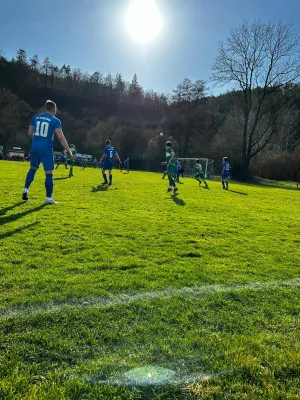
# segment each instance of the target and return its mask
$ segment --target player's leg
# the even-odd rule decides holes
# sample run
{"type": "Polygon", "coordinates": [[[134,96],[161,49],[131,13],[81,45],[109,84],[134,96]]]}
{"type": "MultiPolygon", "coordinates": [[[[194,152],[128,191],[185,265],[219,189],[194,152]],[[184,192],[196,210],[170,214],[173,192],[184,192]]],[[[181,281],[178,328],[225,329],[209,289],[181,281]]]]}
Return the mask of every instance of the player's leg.
{"type": "Polygon", "coordinates": [[[69,177],[72,177],[73,175],[73,168],[75,164],[75,163],[72,159],[70,162],[70,166],[69,177]]]}
{"type": "Polygon", "coordinates": [[[163,179],[165,179],[166,174],[167,176],[167,171],[165,170],[163,175],[162,178],[163,179]]]}
{"type": "Polygon", "coordinates": [[[222,188],[225,189],[225,179],[226,179],[224,175],[223,174],[221,178],[222,182],[222,188]]]}
{"type": "Polygon", "coordinates": [[[22,195],[22,199],[26,201],[28,200],[28,191],[30,186],[34,179],[35,175],[36,172],[39,167],[40,163],[41,162],[39,153],[36,151],[32,150],[31,152],[30,159],[30,168],[27,174],[22,195]]]}
{"type": "Polygon", "coordinates": [[[57,169],[60,164],[60,161],[59,161],[56,166],[55,169],[57,169]]]}
{"type": "Polygon", "coordinates": [[[167,192],[173,191],[172,190],[173,187],[175,192],[176,191],[178,190],[176,186],[174,178],[173,179],[174,173],[174,166],[170,165],[168,166],[167,167],[167,173],[169,181],[169,186],[167,192]]]}
{"type": "Polygon", "coordinates": [[[202,180],[204,183],[206,188],[208,188],[208,185],[205,179],[204,173],[202,173],[201,176],[202,180]]]}
{"type": "Polygon", "coordinates": [[[229,175],[227,175],[225,179],[225,184],[226,188],[224,189],[228,190],[229,184],[229,175]]]}
{"type": "Polygon", "coordinates": [[[65,163],[65,169],[69,169],[68,168],[67,164],[68,166],[67,161],[65,161],[64,165],[65,163]]]}
{"type": "Polygon", "coordinates": [[[109,169],[109,185],[112,185],[112,165],[109,169]]]}
{"type": "Polygon", "coordinates": [[[45,172],[45,181],[46,197],[45,204],[56,204],[56,201],[52,198],[53,188],[53,174],[54,166],[53,153],[51,152],[45,152],[41,157],[45,172]]]}
{"type": "Polygon", "coordinates": [[[102,169],[102,173],[104,181],[103,184],[108,184],[107,175],[106,174],[106,170],[104,166],[102,169]]]}

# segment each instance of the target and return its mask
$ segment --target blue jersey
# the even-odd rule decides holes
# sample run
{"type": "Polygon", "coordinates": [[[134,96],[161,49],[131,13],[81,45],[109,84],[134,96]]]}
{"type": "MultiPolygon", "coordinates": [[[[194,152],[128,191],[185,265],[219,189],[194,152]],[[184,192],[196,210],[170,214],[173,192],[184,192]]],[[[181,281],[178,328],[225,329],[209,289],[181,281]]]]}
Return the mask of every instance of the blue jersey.
{"type": "Polygon", "coordinates": [[[124,161],[124,165],[126,168],[129,167],[129,162],[130,161],[126,160],[124,161]]]}
{"type": "Polygon", "coordinates": [[[54,133],[56,128],[61,128],[61,121],[49,113],[43,113],[34,117],[31,122],[31,126],[33,126],[33,137],[32,148],[44,150],[53,148],[53,143],[52,145],[54,133]]]}
{"type": "Polygon", "coordinates": [[[229,162],[223,162],[222,168],[222,172],[223,174],[227,174],[227,175],[229,174],[230,166],[229,162]],[[223,171],[224,169],[224,173],[223,171]]]}
{"type": "Polygon", "coordinates": [[[175,169],[176,173],[179,173],[180,171],[180,162],[179,161],[175,161],[175,169]]]}
{"type": "Polygon", "coordinates": [[[106,156],[105,162],[110,164],[114,164],[114,160],[116,152],[116,150],[111,146],[106,146],[104,150],[104,153],[106,156]]]}

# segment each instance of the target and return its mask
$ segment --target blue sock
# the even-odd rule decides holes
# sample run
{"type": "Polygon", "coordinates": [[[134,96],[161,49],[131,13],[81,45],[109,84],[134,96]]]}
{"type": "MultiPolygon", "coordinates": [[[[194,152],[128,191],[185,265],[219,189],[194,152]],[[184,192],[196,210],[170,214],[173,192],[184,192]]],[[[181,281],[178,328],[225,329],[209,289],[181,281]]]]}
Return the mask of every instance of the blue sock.
{"type": "Polygon", "coordinates": [[[34,179],[34,178],[36,171],[35,169],[31,168],[30,168],[27,174],[25,182],[25,188],[28,189],[29,189],[30,186],[34,179]]]}
{"type": "Polygon", "coordinates": [[[109,181],[111,185],[112,182],[112,174],[109,175],[109,181]]]}
{"type": "Polygon", "coordinates": [[[46,197],[52,197],[53,187],[53,174],[46,174],[45,184],[46,192],[46,197]]]}
{"type": "Polygon", "coordinates": [[[104,172],[103,174],[103,177],[105,182],[107,182],[107,176],[104,172]]]}

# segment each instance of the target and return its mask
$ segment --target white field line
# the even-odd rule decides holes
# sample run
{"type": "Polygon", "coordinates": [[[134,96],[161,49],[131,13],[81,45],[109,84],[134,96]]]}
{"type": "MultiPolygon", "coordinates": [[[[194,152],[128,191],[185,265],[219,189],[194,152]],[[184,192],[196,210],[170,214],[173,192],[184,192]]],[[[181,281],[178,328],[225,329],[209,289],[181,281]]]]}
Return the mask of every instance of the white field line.
{"type": "Polygon", "coordinates": [[[158,291],[148,291],[137,293],[122,294],[103,297],[79,298],[63,301],[52,301],[47,303],[15,306],[8,308],[0,308],[0,320],[16,317],[23,317],[32,316],[38,314],[57,313],[69,310],[75,310],[79,308],[104,308],[121,305],[158,299],[167,299],[175,296],[186,297],[200,297],[211,294],[223,292],[234,292],[244,290],[260,290],[282,288],[300,288],[300,278],[286,280],[267,282],[256,282],[245,284],[221,285],[217,284],[215,285],[174,288],[169,288],[158,291]]]}

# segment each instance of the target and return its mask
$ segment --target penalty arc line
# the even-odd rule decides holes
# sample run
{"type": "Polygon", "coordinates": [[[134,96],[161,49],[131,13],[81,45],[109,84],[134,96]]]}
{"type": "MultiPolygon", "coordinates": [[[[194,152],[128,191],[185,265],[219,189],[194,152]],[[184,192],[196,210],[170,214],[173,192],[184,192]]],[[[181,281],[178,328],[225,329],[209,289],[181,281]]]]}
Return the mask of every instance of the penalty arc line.
{"type": "Polygon", "coordinates": [[[38,314],[51,314],[75,310],[79,308],[105,308],[133,303],[159,299],[167,299],[175,296],[186,297],[201,297],[207,295],[224,292],[233,292],[245,290],[260,290],[280,288],[286,288],[291,289],[296,288],[300,288],[300,278],[289,279],[289,280],[258,282],[254,282],[246,284],[221,285],[219,284],[203,286],[197,286],[177,288],[171,288],[155,291],[146,291],[138,293],[118,294],[120,295],[85,298],[74,299],[63,301],[51,301],[47,303],[43,303],[28,305],[15,306],[7,308],[0,308],[0,319],[7,319],[17,317],[29,317],[38,314]]]}

